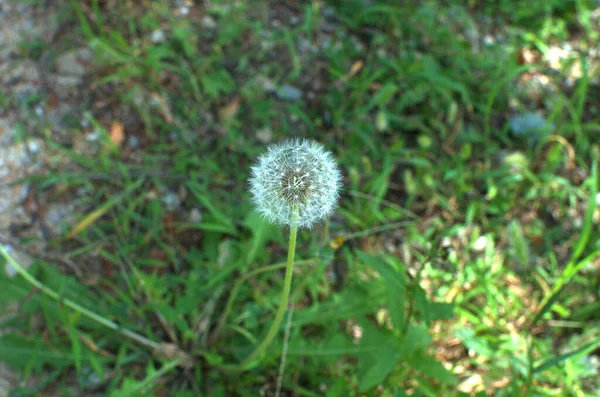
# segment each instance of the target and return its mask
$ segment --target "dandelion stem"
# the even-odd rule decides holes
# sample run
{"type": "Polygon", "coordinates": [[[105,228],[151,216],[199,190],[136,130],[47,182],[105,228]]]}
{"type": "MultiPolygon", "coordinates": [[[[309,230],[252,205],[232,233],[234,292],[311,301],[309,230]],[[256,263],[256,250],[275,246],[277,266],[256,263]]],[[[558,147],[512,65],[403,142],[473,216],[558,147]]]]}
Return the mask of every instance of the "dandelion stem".
{"type": "Polygon", "coordinates": [[[293,210],[288,250],[287,264],[282,295],[279,306],[274,319],[266,335],[259,345],[255,349],[240,365],[242,368],[247,369],[254,360],[260,357],[272,342],[280,326],[287,308],[291,289],[297,235],[298,223],[298,209],[295,205],[293,210]]]}

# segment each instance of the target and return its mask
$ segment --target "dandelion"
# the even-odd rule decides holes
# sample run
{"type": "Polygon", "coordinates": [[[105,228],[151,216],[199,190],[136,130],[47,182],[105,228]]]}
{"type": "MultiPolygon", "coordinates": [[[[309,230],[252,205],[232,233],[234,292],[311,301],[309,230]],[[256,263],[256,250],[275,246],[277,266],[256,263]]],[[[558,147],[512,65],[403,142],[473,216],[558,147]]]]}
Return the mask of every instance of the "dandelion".
{"type": "Polygon", "coordinates": [[[242,362],[241,367],[247,369],[263,354],[274,338],[280,326],[288,304],[291,287],[297,232],[298,228],[311,229],[314,224],[330,216],[335,209],[339,196],[341,185],[341,174],[331,153],[325,150],[323,146],[313,141],[296,139],[270,146],[266,153],[259,157],[257,164],[253,166],[250,181],[250,190],[257,209],[272,223],[290,226],[290,233],[287,263],[282,296],[274,319],[264,338],[251,354],[242,362]]]}
{"type": "Polygon", "coordinates": [[[324,219],[332,214],[337,203],[341,186],[341,174],[331,153],[325,150],[322,145],[313,141],[296,139],[271,146],[265,154],[260,157],[258,163],[252,167],[252,175],[250,179],[250,190],[257,209],[272,223],[291,226],[295,209],[298,213],[297,226],[301,228],[310,229],[315,223],[324,219]]]}

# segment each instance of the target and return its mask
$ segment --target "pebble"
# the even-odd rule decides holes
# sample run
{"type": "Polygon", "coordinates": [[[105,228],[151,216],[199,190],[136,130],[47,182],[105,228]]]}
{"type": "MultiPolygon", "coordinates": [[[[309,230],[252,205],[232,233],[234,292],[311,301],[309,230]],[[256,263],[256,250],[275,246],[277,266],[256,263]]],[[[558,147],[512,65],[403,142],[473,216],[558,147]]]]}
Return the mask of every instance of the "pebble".
{"type": "Polygon", "coordinates": [[[202,214],[199,208],[192,208],[190,211],[189,217],[189,221],[191,222],[198,223],[202,222],[202,214]]]}
{"type": "MultiPolygon", "coordinates": [[[[34,259],[26,253],[21,251],[16,251],[13,247],[9,245],[5,245],[6,249],[12,258],[21,266],[26,269],[30,267],[34,260],[34,259]]],[[[12,278],[17,275],[17,270],[13,266],[6,262],[5,267],[5,272],[8,277],[12,278]]]]}
{"type": "Polygon", "coordinates": [[[256,137],[261,143],[266,144],[272,141],[273,137],[273,133],[272,129],[268,126],[257,131],[256,136],[256,137]]]}
{"type": "Polygon", "coordinates": [[[269,93],[273,93],[277,91],[277,87],[275,83],[270,79],[264,76],[259,76],[258,81],[261,87],[265,92],[269,93]]]}
{"type": "Polygon", "coordinates": [[[83,47],[66,52],[59,56],[56,61],[56,67],[57,73],[64,75],[82,77],[87,72],[87,65],[92,59],[92,52],[87,48],[83,47]]]}
{"type": "Polygon", "coordinates": [[[301,99],[303,95],[301,90],[294,86],[287,84],[283,84],[285,85],[280,86],[277,91],[277,95],[280,99],[292,101],[297,101],[301,99]]]}
{"type": "Polygon", "coordinates": [[[175,211],[179,209],[181,205],[181,200],[178,194],[174,192],[166,192],[162,197],[161,199],[168,211],[175,211]]]}
{"type": "Polygon", "coordinates": [[[208,15],[207,15],[202,18],[202,26],[207,29],[213,30],[217,28],[217,24],[215,20],[215,19],[208,15]]]}
{"type": "Polygon", "coordinates": [[[159,29],[155,29],[151,34],[150,39],[153,43],[158,43],[164,41],[165,37],[165,35],[163,31],[159,29]]]}

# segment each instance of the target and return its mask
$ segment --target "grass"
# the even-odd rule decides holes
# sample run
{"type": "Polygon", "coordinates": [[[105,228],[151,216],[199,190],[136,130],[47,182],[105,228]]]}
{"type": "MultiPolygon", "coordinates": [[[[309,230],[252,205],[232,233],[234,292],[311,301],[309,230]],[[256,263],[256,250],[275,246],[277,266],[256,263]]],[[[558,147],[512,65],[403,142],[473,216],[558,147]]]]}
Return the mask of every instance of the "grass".
{"type": "MultiPolygon", "coordinates": [[[[19,397],[56,391],[61,396],[96,393],[107,396],[274,396],[285,335],[282,328],[259,366],[247,371],[236,370],[268,330],[280,300],[288,232],[265,223],[253,210],[246,187],[251,165],[266,143],[293,136],[313,137],[335,153],[346,179],[338,214],[324,227],[298,234],[297,259],[290,300],[294,305],[281,395],[322,396],[463,396],[595,396],[600,389],[597,376],[600,335],[598,312],[598,147],[597,58],[586,53],[595,46],[597,10],[590,1],[551,1],[524,5],[513,0],[456,3],[375,1],[239,2],[222,0],[184,10],[152,2],[126,3],[97,1],[64,3],[60,22],[72,28],[71,43],[91,47],[96,57],[81,101],[88,128],[100,137],[89,155],[74,150],[86,131],[74,127],[68,145],[42,126],[28,134],[43,136],[53,153],[46,173],[29,178],[36,196],[48,201],[72,200],[80,211],[48,242],[61,261],[40,257],[28,271],[41,285],[1,276],[0,302],[18,301],[18,310],[3,322],[0,355],[27,379],[35,375],[39,382],[12,392],[19,397]],[[514,134],[509,126],[512,116],[538,110],[555,127],[548,133],[514,134]],[[562,69],[552,71],[545,55],[565,42],[574,47],[570,62],[582,70],[577,76],[567,61],[562,69]],[[110,131],[113,121],[123,125],[127,139],[121,141],[110,131]],[[152,343],[141,344],[123,334],[135,333],[152,343]],[[291,91],[287,84],[300,90],[302,98],[287,98],[291,91]],[[66,172],[61,164],[65,157],[72,164],[66,172]]],[[[24,43],[24,56],[39,57],[39,45],[24,43]]],[[[22,238],[22,250],[34,242],[22,238]]]]}

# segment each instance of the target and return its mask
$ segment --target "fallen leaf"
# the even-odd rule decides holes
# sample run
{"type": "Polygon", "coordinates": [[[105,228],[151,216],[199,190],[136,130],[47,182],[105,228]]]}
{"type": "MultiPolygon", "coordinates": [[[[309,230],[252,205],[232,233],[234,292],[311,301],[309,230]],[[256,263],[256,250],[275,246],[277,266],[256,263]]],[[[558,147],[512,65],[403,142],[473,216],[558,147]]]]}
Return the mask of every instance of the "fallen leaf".
{"type": "Polygon", "coordinates": [[[173,117],[170,109],[167,102],[164,97],[157,93],[152,93],[151,97],[152,97],[153,102],[154,101],[158,104],[161,111],[165,119],[168,123],[173,123],[174,119],[173,117]]]}
{"type": "Polygon", "coordinates": [[[227,105],[220,109],[219,113],[219,117],[221,121],[226,121],[232,119],[236,115],[239,110],[241,102],[241,98],[239,96],[235,96],[227,105]]]}
{"type": "Polygon", "coordinates": [[[538,58],[537,54],[532,51],[532,50],[527,48],[523,48],[517,52],[517,63],[520,65],[527,65],[532,64],[536,62],[538,58]]]}
{"type": "Polygon", "coordinates": [[[117,147],[119,147],[122,143],[125,137],[124,133],[124,129],[123,125],[119,122],[115,122],[117,121],[111,123],[111,125],[109,135],[111,142],[117,147]]]}
{"type": "Polygon", "coordinates": [[[349,71],[343,76],[336,81],[336,82],[332,85],[337,86],[346,82],[352,77],[356,75],[356,74],[360,72],[364,66],[364,61],[362,60],[356,60],[351,66],[349,71]]]}
{"type": "Polygon", "coordinates": [[[350,77],[351,77],[355,75],[363,68],[364,64],[364,63],[362,60],[358,60],[353,63],[348,74],[349,76],[350,77]]]}
{"type": "Polygon", "coordinates": [[[169,343],[161,343],[154,349],[153,354],[156,357],[165,359],[170,360],[180,360],[178,366],[189,369],[194,367],[194,360],[192,356],[187,353],[175,344],[169,343]]]}
{"type": "Polygon", "coordinates": [[[335,239],[330,242],[330,247],[335,250],[336,250],[342,247],[345,241],[344,236],[342,235],[338,235],[335,239]]]}

